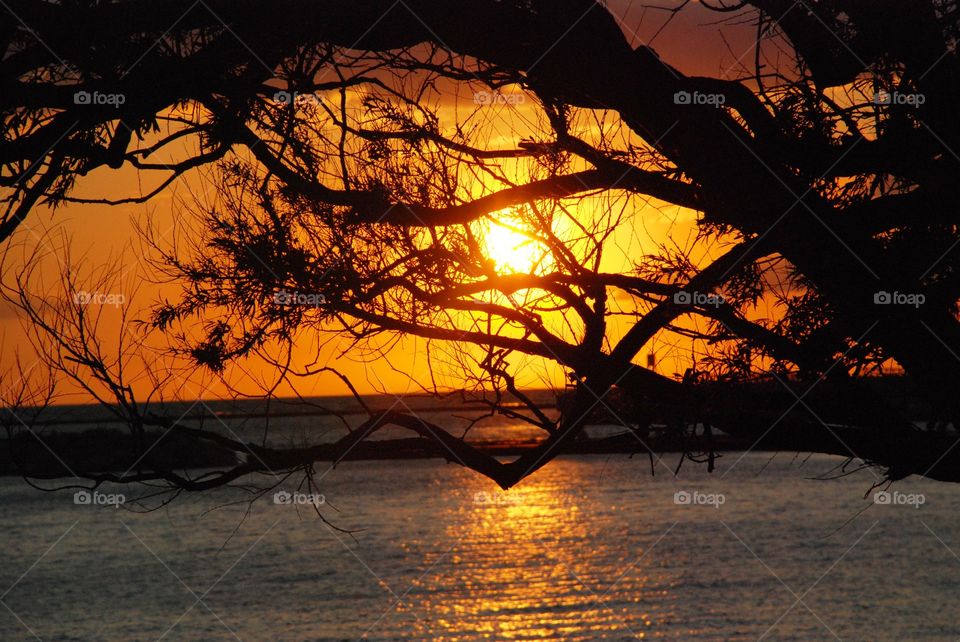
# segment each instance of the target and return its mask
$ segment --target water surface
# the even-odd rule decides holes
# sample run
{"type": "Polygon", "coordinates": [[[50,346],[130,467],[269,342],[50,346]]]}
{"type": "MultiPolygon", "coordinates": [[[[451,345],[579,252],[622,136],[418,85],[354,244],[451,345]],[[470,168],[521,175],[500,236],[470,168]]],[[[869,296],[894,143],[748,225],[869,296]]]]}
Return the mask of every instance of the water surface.
{"type": "Polygon", "coordinates": [[[923,506],[877,505],[862,496],[874,481],[870,471],[828,481],[809,480],[834,470],[841,460],[821,455],[805,460],[785,455],[727,453],[713,474],[687,462],[676,480],[669,473],[678,456],[667,456],[652,477],[648,459],[619,455],[561,457],[506,494],[471,471],[435,461],[351,462],[322,475],[323,515],[346,534],[323,523],[307,506],[274,505],[271,494],[249,507],[238,489],[182,496],[165,508],[146,514],[132,513],[133,494],[122,509],[76,505],[71,493],[43,494],[12,478],[0,479],[0,526],[3,532],[3,563],[0,570],[0,640],[250,640],[634,640],[956,640],[960,635],[960,530],[960,488],[923,480],[900,482],[892,490],[923,497],[923,506]],[[695,498],[690,504],[676,504],[678,491],[695,498]]]}

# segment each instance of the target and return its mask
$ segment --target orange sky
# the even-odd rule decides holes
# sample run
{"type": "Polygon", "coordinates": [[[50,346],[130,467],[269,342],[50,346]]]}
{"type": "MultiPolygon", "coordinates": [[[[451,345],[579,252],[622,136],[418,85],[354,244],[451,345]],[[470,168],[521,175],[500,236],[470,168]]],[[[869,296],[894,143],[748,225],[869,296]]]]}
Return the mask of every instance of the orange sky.
{"type": "MultiPolygon", "coordinates": [[[[69,237],[71,258],[85,257],[90,271],[107,263],[117,270],[116,284],[103,294],[123,293],[128,313],[142,318],[144,309],[165,296],[172,299],[176,290],[149,283],[149,274],[142,262],[143,249],[135,231],[150,218],[161,237],[174,235],[173,211],[178,199],[189,203],[192,195],[202,195],[208,187],[197,170],[145,205],[73,205],[53,213],[43,208],[34,211],[10,243],[14,255],[42,244],[55,248],[64,234],[69,237]]],[[[670,13],[641,7],[639,2],[609,1],[610,10],[622,20],[622,27],[635,44],[651,43],[665,61],[689,74],[731,77],[738,56],[748,64],[752,58],[752,26],[723,27],[724,39],[716,22],[720,16],[693,4],[662,28],[670,13]]],[[[391,354],[392,367],[386,363],[365,363],[344,358],[331,363],[348,375],[361,392],[418,392],[409,375],[424,377],[425,368],[422,342],[406,338],[391,354]]],[[[671,235],[682,245],[691,232],[694,214],[674,207],[659,211],[650,206],[637,214],[635,228],[626,230],[618,241],[632,257],[655,251],[655,243],[671,235]]],[[[120,170],[102,169],[79,179],[75,196],[122,197],[148,191],[163,178],[126,167],[120,170]]],[[[20,319],[8,308],[0,308],[0,332],[3,338],[0,366],[8,371],[18,350],[25,365],[30,366],[34,360],[25,342],[20,319]]],[[[563,370],[531,358],[525,365],[519,356],[510,361],[519,371],[518,383],[527,386],[563,385],[563,370]]],[[[194,372],[178,378],[180,398],[219,397],[228,393],[225,386],[212,377],[194,372]]],[[[300,382],[299,391],[303,395],[346,394],[344,386],[333,377],[318,377],[300,382]]],[[[258,365],[249,363],[228,373],[228,378],[243,392],[255,393],[258,365]]],[[[59,267],[55,250],[44,263],[43,280],[32,285],[37,295],[52,290],[59,267]]],[[[666,346],[655,347],[663,373],[672,374],[684,357],[666,346]]],[[[115,339],[121,332],[118,310],[108,305],[102,309],[104,335],[115,339]]],[[[524,133],[515,118],[499,131],[506,140],[497,141],[505,146],[515,145],[524,133]]],[[[499,261],[512,262],[502,249],[509,237],[499,236],[495,258],[499,261]]],[[[298,348],[306,356],[316,352],[307,336],[298,348]]],[[[89,400],[82,395],[68,395],[60,400],[66,404],[89,400]]],[[[134,387],[143,395],[149,386],[144,380],[134,387]]],[[[624,256],[610,266],[610,270],[622,269],[624,256]]],[[[104,289],[91,280],[90,292],[104,289]]],[[[506,108],[521,111],[532,107],[519,105],[506,108]]],[[[336,351],[331,345],[324,352],[331,358],[336,351]]],[[[153,361],[140,367],[157,367],[153,361]]],[[[674,6],[678,3],[663,2],[661,6],[674,6]]],[[[456,386],[455,376],[446,382],[456,386]]]]}

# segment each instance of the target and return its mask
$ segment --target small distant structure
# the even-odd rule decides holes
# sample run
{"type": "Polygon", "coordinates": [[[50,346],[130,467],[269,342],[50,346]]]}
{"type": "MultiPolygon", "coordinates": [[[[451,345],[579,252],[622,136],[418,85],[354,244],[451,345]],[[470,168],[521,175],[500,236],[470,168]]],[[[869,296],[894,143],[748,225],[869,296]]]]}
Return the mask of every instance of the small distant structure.
{"type": "Polygon", "coordinates": [[[647,368],[652,370],[656,370],[656,354],[652,352],[647,354],[646,360],[647,368]]]}

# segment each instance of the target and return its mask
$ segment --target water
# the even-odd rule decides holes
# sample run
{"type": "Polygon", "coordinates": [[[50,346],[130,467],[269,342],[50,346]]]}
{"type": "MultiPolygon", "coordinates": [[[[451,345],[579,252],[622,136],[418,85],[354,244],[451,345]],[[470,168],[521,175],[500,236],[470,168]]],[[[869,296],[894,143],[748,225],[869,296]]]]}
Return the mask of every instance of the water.
{"type": "Polygon", "coordinates": [[[868,471],[832,481],[809,480],[834,468],[840,459],[817,455],[807,461],[781,456],[727,454],[712,475],[688,462],[677,480],[662,465],[651,478],[648,459],[618,455],[561,457],[507,494],[468,470],[435,461],[351,462],[322,477],[323,515],[349,535],[330,528],[306,507],[274,504],[270,494],[248,508],[239,489],[184,497],[148,515],[131,512],[132,496],[122,509],[74,505],[72,492],[41,494],[14,478],[0,479],[0,523],[3,535],[0,596],[0,640],[122,640],[598,640],[956,640],[960,635],[960,557],[960,487],[921,480],[897,483],[898,501],[923,494],[924,505],[876,505],[862,497],[874,479],[868,471]],[[675,504],[676,492],[698,493],[691,505],[675,504]]]}

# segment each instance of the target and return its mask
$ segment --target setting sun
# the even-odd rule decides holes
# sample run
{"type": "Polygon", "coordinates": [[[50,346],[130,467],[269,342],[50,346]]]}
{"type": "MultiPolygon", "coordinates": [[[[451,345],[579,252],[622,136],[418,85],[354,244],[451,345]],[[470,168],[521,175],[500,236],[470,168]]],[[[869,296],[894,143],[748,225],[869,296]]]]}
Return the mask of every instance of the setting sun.
{"type": "Polygon", "coordinates": [[[506,214],[481,224],[481,232],[484,243],[484,250],[489,258],[493,261],[498,272],[530,273],[543,263],[547,249],[541,242],[525,231],[521,223],[510,215],[506,214]]]}

